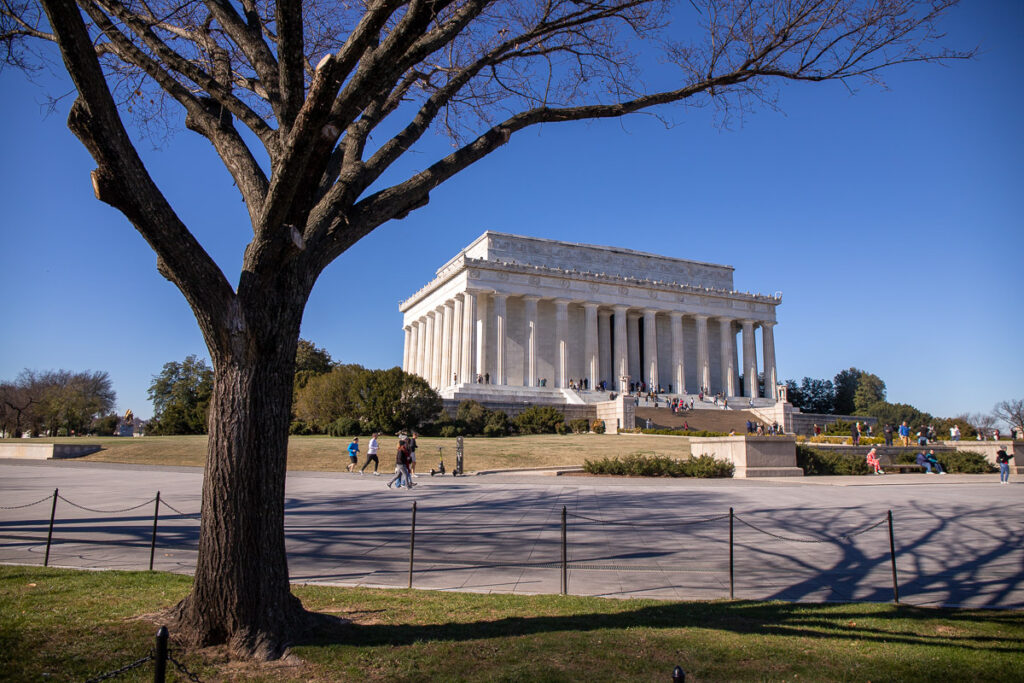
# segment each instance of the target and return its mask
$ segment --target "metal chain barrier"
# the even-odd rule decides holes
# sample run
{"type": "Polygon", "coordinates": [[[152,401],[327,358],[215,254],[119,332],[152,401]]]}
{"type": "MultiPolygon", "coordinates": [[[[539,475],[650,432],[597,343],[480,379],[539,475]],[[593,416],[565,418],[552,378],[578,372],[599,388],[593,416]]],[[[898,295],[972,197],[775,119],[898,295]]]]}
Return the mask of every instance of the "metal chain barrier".
{"type": "Polygon", "coordinates": [[[734,518],[748,527],[771,537],[784,541],[798,543],[808,543],[812,544],[821,543],[828,543],[847,540],[859,535],[865,533],[886,523],[887,519],[885,518],[863,529],[834,537],[829,537],[821,539],[796,538],[783,536],[767,531],[747,521],[738,515],[734,515],[734,518]]]}
{"type": "Polygon", "coordinates": [[[103,510],[86,507],[75,503],[59,495],[59,499],[76,508],[90,512],[104,514],[113,514],[127,512],[146,506],[154,502],[156,499],[155,497],[137,505],[121,509],[109,510],[103,510]]]}
{"type": "Polygon", "coordinates": [[[86,683],[96,683],[116,677],[141,666],[146,663],[155,659],[152,652],[145,657],[139,659],[132,663],[121,668],[98,676],[93,678],[87,679],[86,683]]]}
{"type": "Polygon", "coordinates": [[[708,518],[703,518],[691,520],[686,520],[678,519],[670,521],[649,523],[611,520],[604,520],[570,513],[566,516],[570,517],[607,525],[616,525],[634,527],[657,527],[662,528],[695,524],[718,521],[729,517],[728,513],[708,518]]]}
{"type": "Polygon", "coordinates": [[[198,519],[201,517],[201,513],[185,513],[177,509],[168,503],[163,499],[160,500],[161,504],[182,517],[186,517],[198,519]]]}
{"type": "Polygon", "coordinates": [[[169,650],[167,657],[169,661],[174,664],[177,670],[184,675],[191,681],[195,683],[202,683],[202,682],[198,675],[188,670],[188,668],[182,663],[177,660],[169,650]]]}
{"type": "Polygon", "coordinates": [[[32,503],[22,505],[10,506],[4,506],[0,505],[0,509],[11,510],[25,508],[42,503],[48,501],[52,499],[52,494],[48,494],[47,496],[39,500],[32,503]]]}

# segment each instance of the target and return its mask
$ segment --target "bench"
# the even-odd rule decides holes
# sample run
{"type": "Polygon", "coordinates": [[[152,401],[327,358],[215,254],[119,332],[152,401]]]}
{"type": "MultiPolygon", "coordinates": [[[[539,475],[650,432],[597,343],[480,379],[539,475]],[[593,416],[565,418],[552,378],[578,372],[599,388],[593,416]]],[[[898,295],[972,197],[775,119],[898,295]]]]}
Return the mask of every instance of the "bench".
{"type": "Polygon", "coordinates": [[[907,472],[924,471],[924,467],[914,463],[898,463],[892,464],[882,465],[883,471],[894,471],[900,473],[907,472]]]}

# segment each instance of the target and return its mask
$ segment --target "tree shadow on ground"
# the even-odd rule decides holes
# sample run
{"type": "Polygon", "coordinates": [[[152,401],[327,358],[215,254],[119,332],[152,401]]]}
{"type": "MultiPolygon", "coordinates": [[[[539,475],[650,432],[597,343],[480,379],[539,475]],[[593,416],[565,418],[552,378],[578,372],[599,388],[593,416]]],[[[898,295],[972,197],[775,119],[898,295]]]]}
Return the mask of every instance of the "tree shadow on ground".
{"type": "Polygon", "coordinates": [[[893,606],[872,613],[829,606],[825,614],[818,607],[772,602],[735,601],[731,602],[678,602],[647,606],[615,613],[591,613],[562,616],[507,617],[499,619],[429,624],[362,624],[351,622],[325,626],[297,645],[319,647],[338,645],[379,646],[403,646],[426,642],[464,642],[552,633],[608,631],[642,628],[679,630],[688,628],[721,631],[736,635],[750,635],[926,646],[937,648],[967,649],[992,654],[1011,654],[1019,651],[1015,643],[1024,629],[1024,613],[1000,611],[937,609],[893,606]],[[1004,637],[957,634],[957,623],[976,624],[980,619],[1007,629],[1004,637]],[[928,627],[924,622],[942,621],[947,633],[932,635],[923,633],[928,627]],[[922,621],[918,630],[910,625],[922,621]]]}

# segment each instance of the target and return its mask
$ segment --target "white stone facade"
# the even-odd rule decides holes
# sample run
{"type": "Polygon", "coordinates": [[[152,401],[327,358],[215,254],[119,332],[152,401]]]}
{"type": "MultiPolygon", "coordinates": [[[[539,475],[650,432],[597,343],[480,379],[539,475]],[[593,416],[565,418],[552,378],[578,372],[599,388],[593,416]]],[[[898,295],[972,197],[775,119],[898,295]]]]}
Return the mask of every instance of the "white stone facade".
{"type": "Polygon", "coordinates": [[[654,255],[625,249],[563,242],[487,231],[437,271],[436,278],[400,305],[405,335],[403,370],[420,375],[444,395],[457,396],[459,386],[482,384],[563,389],[573,382],[593,391],[604,385],[608,390],[624,392],[632,382],[673,394],[720,393],[726,396],[754,397],[759,369],[764,370],[767,399],[775,400],[777,380],[773,329],[780,297],[734,291],[732,267],[654,255]]]}

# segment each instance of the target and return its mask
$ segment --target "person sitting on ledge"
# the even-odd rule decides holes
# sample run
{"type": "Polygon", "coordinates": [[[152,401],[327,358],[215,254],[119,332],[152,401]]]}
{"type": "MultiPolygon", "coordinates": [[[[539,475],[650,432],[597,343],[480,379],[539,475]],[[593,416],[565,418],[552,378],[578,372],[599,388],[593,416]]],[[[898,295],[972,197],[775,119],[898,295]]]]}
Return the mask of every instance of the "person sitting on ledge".
{"type": "Polygon", "coordinates": [[[886,473],[881,468],[879,459],[877,453],[877,449],[872,447],[866,456],[866,461],[870,468],[872,467],[875,475],[883,475],[886,473]]]}
{"type": "Polygon", "coordinates": [[[946,474],[941,465],[938,461],[934,453],[934,450],[930,450],[926,457],[926,461],[936,470],[938,474],[942,475],[946,474]]]}

